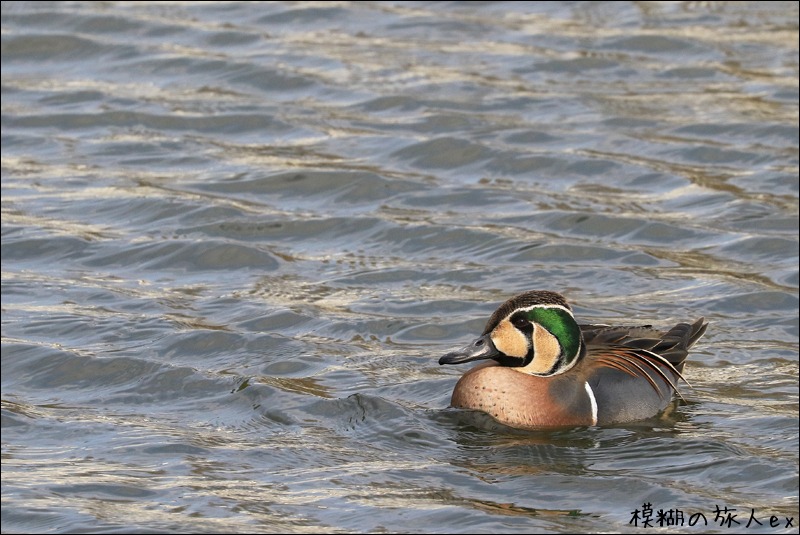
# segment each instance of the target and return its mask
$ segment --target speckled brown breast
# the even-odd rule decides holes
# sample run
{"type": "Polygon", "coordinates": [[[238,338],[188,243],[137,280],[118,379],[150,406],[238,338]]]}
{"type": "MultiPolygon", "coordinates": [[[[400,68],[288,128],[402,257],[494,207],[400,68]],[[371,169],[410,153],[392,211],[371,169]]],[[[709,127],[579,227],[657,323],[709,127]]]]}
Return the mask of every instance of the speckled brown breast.
{"type": "Polygon", "coordinates": [[[476,367],[464,374],[455,386],[451,402],[453,407],[477,410],[487,413],[499,422],[512,427],[526,429],[537,429],[550,427],[593,425],[592,403],[582,384],[576,381],[574,377],[563,377],[555,381],[551,378],[545,378],[524,374],[509,368],[500,366],[493,362],[487,362],[476,367]],[[557,394],[550,391],[554,386],[561,392],[557,394]],[[557,395],[558,403],[553,402],[553,395],[557,395]]]}

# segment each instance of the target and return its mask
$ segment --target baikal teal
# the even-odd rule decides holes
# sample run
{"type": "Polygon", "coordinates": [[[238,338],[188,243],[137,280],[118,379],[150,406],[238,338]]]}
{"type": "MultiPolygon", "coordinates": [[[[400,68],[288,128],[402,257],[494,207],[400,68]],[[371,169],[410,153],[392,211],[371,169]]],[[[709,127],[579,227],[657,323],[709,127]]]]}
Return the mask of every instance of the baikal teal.
{"type": "Polygon", "coordinates": [[[692,323],[679,323],[665,332],[648,326],[579,325],[575,320],[570,306],[560,294],[548,291],[530,291],[512,298],[500,306],[489,319],[482,335],[466,347],[444,355],[439,364],[457,364],[477,360],[490,360],[466,372],[455,386],[451,401],[453,407],[483,411],[501,423],[514,428],[527,429],[614,424],[649,418],[664,410],[678,392],[677,383],[685,380],[682,374],[688,351],[705,332],[708,324],[701,318],[692,323]]]}

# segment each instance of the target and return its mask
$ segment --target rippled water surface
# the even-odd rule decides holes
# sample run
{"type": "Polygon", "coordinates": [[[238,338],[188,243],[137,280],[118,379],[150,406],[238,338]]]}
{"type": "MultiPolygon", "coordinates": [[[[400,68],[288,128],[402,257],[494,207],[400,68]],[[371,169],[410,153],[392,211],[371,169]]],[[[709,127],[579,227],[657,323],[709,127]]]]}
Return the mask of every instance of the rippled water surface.
{"type": "Polygon", "coordinates": [[[682,510],[684,532],[797,532],[798,518],[798,8],[796,2],[276,2],[270,3],[2,2],[2,532],[521,532],[629,531],[636,509],[682,510]],[[689,358],[682,401],[663,417],[630,425],[525,433],[498,427],[478,415],[447,408],[453,385],[468,366],[439,367],[438,356],[473,339],[500,301],[528,289],[551,289],[567,295],[582,322],[671,324],[704,315],[712,324],[689,358]],[[741,525],[719,525],[714,508],[734,508],[741,525]]]}

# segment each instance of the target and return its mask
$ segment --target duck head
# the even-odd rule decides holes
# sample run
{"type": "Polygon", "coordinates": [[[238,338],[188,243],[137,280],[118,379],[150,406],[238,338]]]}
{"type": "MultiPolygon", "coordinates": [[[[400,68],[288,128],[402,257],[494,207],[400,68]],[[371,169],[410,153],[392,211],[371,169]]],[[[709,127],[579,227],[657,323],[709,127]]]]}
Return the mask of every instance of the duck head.
{"type": "Polygon", "coordinates": [[[502,366],[511,367],[516,371],[538,376],[550,376],[562,373],[573,367],[585,355],[585,348],[580,327],[574,319],[570,306],[560,294],[547,291],[530,291],[514,297],[502,304],[490,317],[482,335],[464,348],[449,353],[439,358],[439,364],[458,364],[476,360],[493,359],[502,366]]]}

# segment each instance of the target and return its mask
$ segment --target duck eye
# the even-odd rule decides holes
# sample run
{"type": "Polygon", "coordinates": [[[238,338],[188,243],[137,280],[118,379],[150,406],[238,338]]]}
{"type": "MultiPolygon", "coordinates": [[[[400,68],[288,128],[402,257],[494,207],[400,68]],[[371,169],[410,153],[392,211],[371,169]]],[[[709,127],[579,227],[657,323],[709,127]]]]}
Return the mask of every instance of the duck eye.
{"type": "Polygon", "coordinates": [[[512,319],[512,323],[515,327],[520,329],[526,326],[528,323],[526,319],[520,316],[518,316],[512,319]]]}

